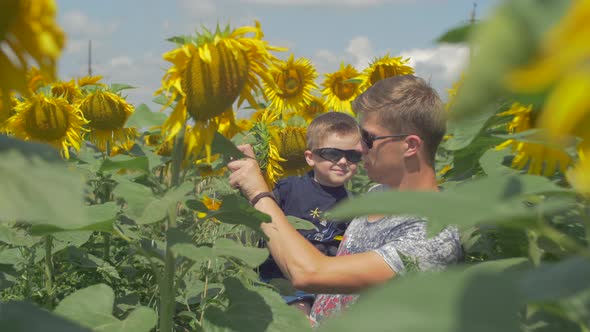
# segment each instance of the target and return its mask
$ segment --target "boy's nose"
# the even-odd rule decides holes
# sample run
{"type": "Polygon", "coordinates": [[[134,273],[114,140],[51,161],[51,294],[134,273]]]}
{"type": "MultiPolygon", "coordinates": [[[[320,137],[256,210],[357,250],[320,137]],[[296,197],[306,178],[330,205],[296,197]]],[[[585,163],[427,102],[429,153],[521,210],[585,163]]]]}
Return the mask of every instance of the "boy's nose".
{"type": "Polygon", "coordinates": [[[348,162],[348,161],[345,156],[342,156],[337,162],[337,164],[347,164],[348,162]]]}

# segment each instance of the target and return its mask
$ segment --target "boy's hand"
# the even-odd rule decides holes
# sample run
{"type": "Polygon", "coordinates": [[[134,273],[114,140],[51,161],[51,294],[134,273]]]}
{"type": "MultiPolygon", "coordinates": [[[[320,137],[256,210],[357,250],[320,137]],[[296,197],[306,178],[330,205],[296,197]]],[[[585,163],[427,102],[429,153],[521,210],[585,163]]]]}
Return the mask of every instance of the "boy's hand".
{"type": "Polygon", "coordinates": [[[229,177],[229,183],[234,188],[238,188],[246,198],[250,201],[257,195],[262,192],[268,192],[269,189],[262,175],[259,165],[255,158],[255,154],[251,145],[248,144],[244,145],[239,145],[237,148],[244,154],[244,158],[231,161],[227,164],[228,169],[233,173],[229,177]]]}

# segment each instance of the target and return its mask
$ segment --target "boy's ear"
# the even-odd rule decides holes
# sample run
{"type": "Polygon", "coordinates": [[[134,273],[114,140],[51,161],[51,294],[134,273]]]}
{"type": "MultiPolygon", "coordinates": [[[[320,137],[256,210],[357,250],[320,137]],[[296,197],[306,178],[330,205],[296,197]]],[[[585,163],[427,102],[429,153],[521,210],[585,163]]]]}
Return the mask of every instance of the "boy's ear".
{"type": "Polygon", "coordinates": [[[308,150],[307,149],[304,153],[304,156],[307,163],[310,167],[313,167],[315,164],[315,162],[312,157],[313,157],[312,151],[308,150]]]}
{"type": "Polygon", "coordinates": [[[407,148],[404,154],[405,157],[411,157],[417,155],[423,144],[422,140],[419,136],[415,135],[409,135],[405,140],[405,141],[407,148]]]}

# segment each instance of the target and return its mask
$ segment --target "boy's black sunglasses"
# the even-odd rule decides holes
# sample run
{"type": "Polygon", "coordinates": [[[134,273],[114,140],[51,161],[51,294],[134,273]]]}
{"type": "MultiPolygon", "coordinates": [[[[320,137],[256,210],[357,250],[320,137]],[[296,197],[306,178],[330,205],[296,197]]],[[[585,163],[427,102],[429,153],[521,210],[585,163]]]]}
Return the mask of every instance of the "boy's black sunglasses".
{"type": "Polygon", "coordinates": [[[385,135],[386,136],[377,136],[369,132],[362,128],[360,128],[362,141],[366,145],[369,150],[373,147],[374,141],[383,139],[392,138],[403,138],[411,135],[409,134],[385,135]]]}
{"type": "Polygon", "coordinates": [[[343,150],[335,148],[321,148],[312,150],[313,153],[317,155],[326,160],[333,162],[337,162],[343,158],[341,157],[345,157],[347,161],[353,163],[357,163],[361,161],[362,157],[361,151],[353,150],[343,150]]]}

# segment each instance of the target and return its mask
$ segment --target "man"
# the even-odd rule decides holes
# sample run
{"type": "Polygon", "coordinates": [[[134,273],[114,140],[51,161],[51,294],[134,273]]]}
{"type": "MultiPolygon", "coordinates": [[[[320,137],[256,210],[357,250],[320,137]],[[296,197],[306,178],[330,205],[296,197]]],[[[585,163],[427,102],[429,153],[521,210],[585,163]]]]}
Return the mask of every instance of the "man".
{"type": "MultiPolygon", "coordinates": [[[[258,210],[271,216],[273,222],[262,225],[262,229],[269,238],[268,247],[278,266],[297,289],[320,294],[313,306],[310,318],[315,326],[324,318],[338,312],[357,299],[356,293],[370,286],[380,284],[404,273],[408,259],[422,270],[439,269],[460,259],[461,253],[458,231],[454,228],[447,228],[433,238],[426,238],[426,221],[420,217],[404,216],[367,216],[355,218],[347,229],[336,257],[325,256],[301,236],[288,222],[268,191],[257,164],[253,158],[246,158],[229,163],[231,185],[239,188],[258,210]]],[[[375,190],[424,191],[439,191],[433,164],[436,150],[444,135],[446,129],[444,108],[438,94],[423,80],[411,75],[403,75],[389,78],[379,81],[354,100],[353,109],[360,116],[362,140],[358,149],[362,151],[364,164],[370,178],[381,185],[375,190]]],[[[247,157],[254,157],[251,146],[240,146],[247,157]]]]}

